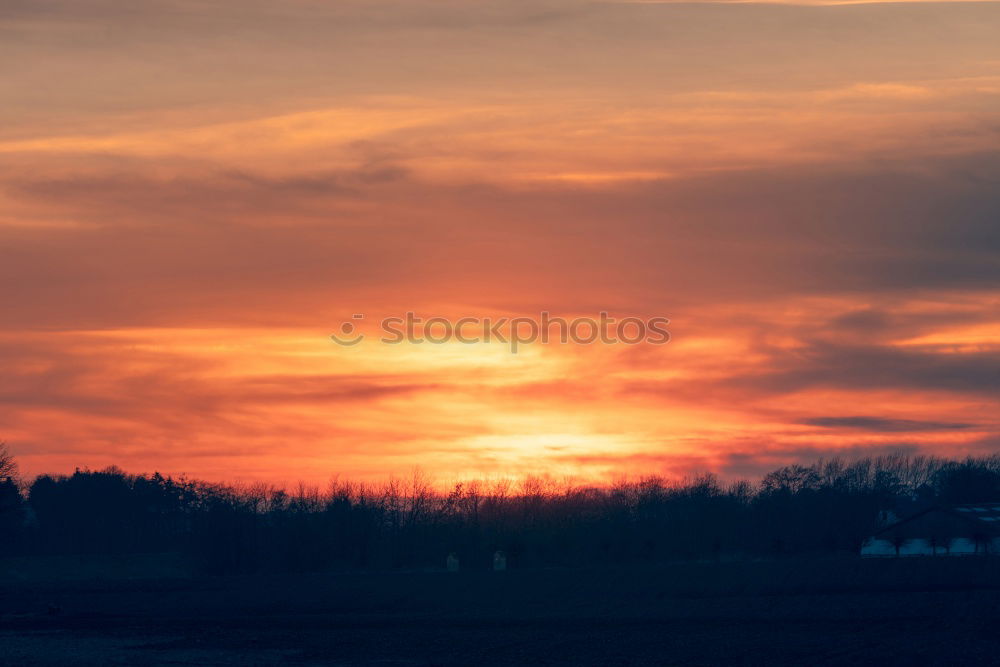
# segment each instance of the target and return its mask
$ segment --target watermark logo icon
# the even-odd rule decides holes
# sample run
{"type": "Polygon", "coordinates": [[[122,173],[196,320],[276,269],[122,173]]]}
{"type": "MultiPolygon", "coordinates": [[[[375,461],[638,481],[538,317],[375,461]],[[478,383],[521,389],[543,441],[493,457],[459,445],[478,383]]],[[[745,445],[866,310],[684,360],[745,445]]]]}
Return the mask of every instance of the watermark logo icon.
{"type": "MultiPolygon", "coordinates": [[[[339,345],[350,347],[358,344],[365,338],[364,334],[359,333],[355,335],[355,326],[352,321],[346,321],[341,324],[340,331],[340,335],[331,333],[330,338],[339,345]]],[[[360,320],[364,319],[364,314],[354,314],[351,319],[360,320]]]]}

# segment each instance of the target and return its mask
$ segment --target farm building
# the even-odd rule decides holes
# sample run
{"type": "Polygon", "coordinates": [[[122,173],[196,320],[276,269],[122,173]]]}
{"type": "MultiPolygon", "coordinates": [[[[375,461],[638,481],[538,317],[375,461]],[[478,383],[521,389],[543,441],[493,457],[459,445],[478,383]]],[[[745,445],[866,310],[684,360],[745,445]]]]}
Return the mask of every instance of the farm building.
{"type": "Polygon", "coordinates": [[[864,557],[924,556],[929,555],[971,555],[1000,554],[1000,503],[980,503],[926,509],[883,528],[865,542],[860,553],[864,557]]]}

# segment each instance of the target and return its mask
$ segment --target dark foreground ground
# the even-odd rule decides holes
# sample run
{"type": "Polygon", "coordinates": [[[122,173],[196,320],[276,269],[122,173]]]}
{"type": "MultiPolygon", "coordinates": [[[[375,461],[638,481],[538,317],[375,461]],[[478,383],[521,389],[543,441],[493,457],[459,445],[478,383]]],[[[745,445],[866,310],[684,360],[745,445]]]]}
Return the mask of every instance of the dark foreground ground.
{"type": "Polygon", "coordinates": [[[869,561],[851,560],[689,564],[641,568],[574,569],[492,572],[297,575],[56,583],[8,582],[0,585],[0,665],[319,665],[395,667],[441,665],[1000,665],[1000,558],[869,561]]]}

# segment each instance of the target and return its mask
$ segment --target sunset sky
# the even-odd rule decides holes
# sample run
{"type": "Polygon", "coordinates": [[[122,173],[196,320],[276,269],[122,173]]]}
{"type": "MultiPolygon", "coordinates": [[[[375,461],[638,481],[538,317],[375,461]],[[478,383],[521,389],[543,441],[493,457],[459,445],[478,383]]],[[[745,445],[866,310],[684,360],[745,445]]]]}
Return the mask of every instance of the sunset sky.
{"type": "Polygon", "coordinates": [[[210,479],[324,483],[332,477],[376,480],[421,469],[438,481],[540,473],[605,481],[621,475],[717,473],[727,478],[758,475],[782,464],[901,451],[957,456],[1000,453],[1000,2],[694,3],[530,0],[0,0],[0,433],[28,475],[110,465],[210,479]],[[364,332],[385,316],[534,317],[542,310],[564,316],[668,317],[669,345],[530,345],[513,355],[505,344],[385,345],[372,336],[355,347],[339,347],[328,336],[360,313],[364,332]]]}

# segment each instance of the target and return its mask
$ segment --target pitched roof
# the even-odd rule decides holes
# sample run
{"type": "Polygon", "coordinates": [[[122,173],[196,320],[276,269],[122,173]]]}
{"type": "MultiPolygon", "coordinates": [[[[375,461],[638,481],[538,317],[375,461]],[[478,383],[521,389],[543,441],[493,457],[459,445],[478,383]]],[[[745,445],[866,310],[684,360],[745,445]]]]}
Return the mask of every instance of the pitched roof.
{"type": "Polygon", "coordinates": [[[937,512],[947,514],[966,524],[971,530],[982,531],[993,534],[1000,535],[1000,502],[992,502],[930,507],[904,518],[875,532],[876,537],[892,531],[903,525],[907,524],[928,514],[937,512]]]}

